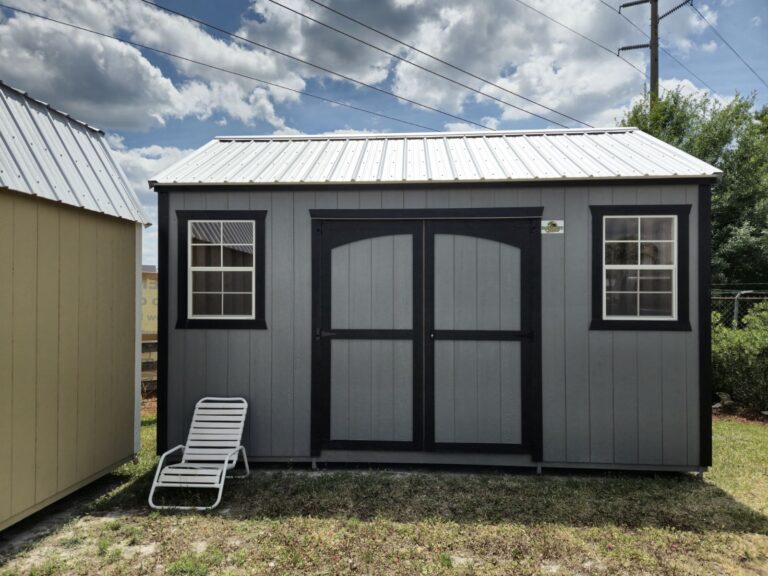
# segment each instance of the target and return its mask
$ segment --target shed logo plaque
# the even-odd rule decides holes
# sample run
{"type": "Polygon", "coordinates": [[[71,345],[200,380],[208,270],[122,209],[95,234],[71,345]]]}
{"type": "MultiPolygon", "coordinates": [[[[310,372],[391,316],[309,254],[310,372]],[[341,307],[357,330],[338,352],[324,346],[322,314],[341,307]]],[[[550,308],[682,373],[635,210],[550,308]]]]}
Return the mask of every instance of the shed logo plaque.
{"type": "Polygon", "coordinates": [[[547,221],[542,221],[541,226],[541,234],[564,234],[564,220],[549,220],[547,221]]]}

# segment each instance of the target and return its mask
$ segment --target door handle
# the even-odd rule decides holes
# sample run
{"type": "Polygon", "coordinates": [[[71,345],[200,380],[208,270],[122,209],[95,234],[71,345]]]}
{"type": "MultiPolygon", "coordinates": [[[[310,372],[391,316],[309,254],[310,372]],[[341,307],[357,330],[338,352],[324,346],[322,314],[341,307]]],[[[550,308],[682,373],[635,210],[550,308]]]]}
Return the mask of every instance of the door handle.
{"type": "Polygon", "coordinates": [[[317,330],[315,333],[315,340],[320,340],[321,338],[328,337],[332,337],[336,335],[336,333],[332,331],[321,330],[317,330]]]}

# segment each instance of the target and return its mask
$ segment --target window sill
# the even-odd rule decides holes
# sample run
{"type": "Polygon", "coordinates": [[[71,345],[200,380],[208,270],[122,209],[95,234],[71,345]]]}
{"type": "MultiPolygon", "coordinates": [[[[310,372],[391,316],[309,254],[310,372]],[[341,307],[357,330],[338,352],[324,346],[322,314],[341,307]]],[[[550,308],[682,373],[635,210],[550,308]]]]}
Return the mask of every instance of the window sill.
{"type": "Polygon", "coordinates": [[[665,321],[667,320],[615,320],[593,319],[590,325],[590,331],[667,331],[690,332],[691,328],[689,321],[685,320],[665,321]]]}
{"type": "Polygon", "coordinates": [[[245,320],[239,319],[189,319],[185,318],[179,320],[176,325],[176,329],[200,329],[211,330],[222,329],[265,330],[268,328],[265,319],[249,319],[245,320]]]}

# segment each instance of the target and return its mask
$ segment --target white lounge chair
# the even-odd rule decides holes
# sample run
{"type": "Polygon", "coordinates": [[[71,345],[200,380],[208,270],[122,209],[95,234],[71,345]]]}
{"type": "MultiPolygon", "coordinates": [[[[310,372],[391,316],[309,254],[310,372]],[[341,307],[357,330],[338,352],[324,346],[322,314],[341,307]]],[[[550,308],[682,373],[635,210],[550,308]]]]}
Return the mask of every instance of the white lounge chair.
{"type": "Polygon", "coordinates": [[[245,398],[230,398],[206,397],[197,401],[186,445],[179,445],[165,452],[160,459],[149,496],[149,505],[154,509],[199,510],[209,510],[218,506],[221,500],[227,471],[234,469],[241,453],[245,469],[245,474],[231,477],[244,478],[249,475],[249,467],[246,453],[241,441],[248,406],[245,398]],[[218,490],[217,498],[213,506],[166,506],[156,505],[153,500],[156,488],[208,488],[218,490]],[[183,451],[181,462],[164,466],[165,460],[169,455],[179,450],[183,451]]]}

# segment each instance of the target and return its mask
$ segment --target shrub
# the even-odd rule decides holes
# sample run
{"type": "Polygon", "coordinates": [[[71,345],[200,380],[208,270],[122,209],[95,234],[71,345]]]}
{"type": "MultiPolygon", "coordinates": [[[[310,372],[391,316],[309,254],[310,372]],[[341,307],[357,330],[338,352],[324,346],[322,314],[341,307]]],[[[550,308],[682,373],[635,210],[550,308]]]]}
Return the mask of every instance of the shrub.
{"type": "Polygon", "coordinates": [[[716,392],[727,392],[736,403],[753,410],[768,410],[768,303],[762,303],[754,306],[744,318],[744,328],[734,329],[723,325],[717,312],[713,313],[712,350],[713,385],[716,392]]]}

